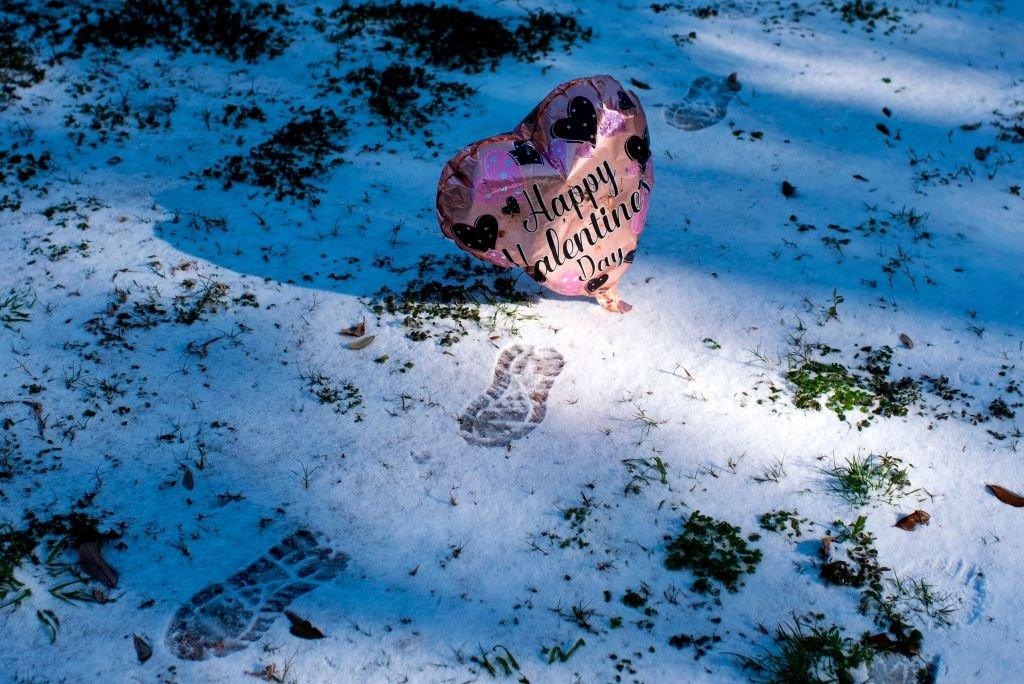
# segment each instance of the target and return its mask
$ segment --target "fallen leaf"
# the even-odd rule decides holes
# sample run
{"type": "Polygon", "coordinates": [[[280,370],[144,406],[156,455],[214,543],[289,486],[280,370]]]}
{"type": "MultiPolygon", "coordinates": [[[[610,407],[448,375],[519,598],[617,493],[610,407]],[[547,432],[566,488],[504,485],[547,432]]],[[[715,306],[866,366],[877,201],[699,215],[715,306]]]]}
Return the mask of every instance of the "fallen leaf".
{"type": "Polygon", "coordinates": [[[630,78],[630,83],[635,87],[640,89],[647,90],[651,87],[646,83],[638,80],[634,78],[630,78]]]}
{"type": "Polygon", "coordinates": [[[104,560],[98,547],[95,542],[85,542],[78,547],[79,563],[85,572],[102,583],[109,588],[116,587],[118,579],[117,572],[104,560]]]}
{"type": "Polygon", "coordinates": [[[963,124],[959,127],[963,131],[975,131],[981,127],[982,123],[980,121],[978,122],[963,124]]]}
{"type": "Polygon", "coordinates": [[[989,491],[998,499],[1005,504],[1016,507],[1024,507],[1024,497],[998,485],[990,484],[985,484],[989,491]]]}
{"type": "Polygon", "coordinates": [[[784,197],[789,198],[793,197],[796,192],[796,187],[788,181],[783,181],[781,187],[781,191],[784,197]]]}
{"type": "Polygon", "coordinates": [[[831,551],[831,547],[834,537],[826,535],[821,539],[821,545],[819,550],[821,558],[826,560],[830,557],[831,551]]]}
{"type": "Polygon", "coordinates": [[[340,333],[342,336],[355,337],[362,337],[365,333],[365,321],[360,321],[359,323],[342,330],[340,333]]]}
{"type": "Polygon", "coordinates": [[[984,162],[988,155],[988,149],[980,147],[975,147],[973,152],[973,156],[979,161],[984,162]]]}
{"type": "Polygon", "coordinates": [[[883,114],[887,117],[891,117],[893,115],[892,114],[891,110],[887,107],[883,107],[882,110],[883,114]]]}
{"type": "Polygon", "coordinates": [[[914,345],[912,340],[909,336],[902,332],[899,337],[900,342],[908,349],[912,349],[914,345]]]}
{"type": "Polygon", "coordinates": [[[892,652],[898,653],[908,657],[915,657],[920,651],[919,646],[911,639],[902,636],[899,640],[894,640],[885,633],[877,633],[879,634],[870,635],[863,637],[862,642],[867,645],[879,651],[892,652]]]}
{"type": "Polygon", "coordinates": [[[282,682],[283,680],[278,674],[274,662],[265,666],[262,670],[256,671],[246,671],[245,673],[250,676],[270,682],[282,682]]]}
{"type": "Polygon", "coordinates": [[[882,133],[887,136],[891,135],[889,128],[885,124],[881,123],[876,123],[876,129],[882,133]]]}
{"type": "Polygon", "coordinates": [[[733,72],[727,77],[726,82],[727,87],[732,91],[737,92],[741,89],[741,85],[738,80],[737,73],[733,72]]]}
{"type": "Polygon", "coordinates": [[[345,345],[348,349],[357,350],[365,348],[369,346],[375,339],[375,335],[370,335],[357,340],[352,342],[345,345]]]}
{"type": "Polygon", "coordinates": [[[868,182],[867,178],[860,174],[854,174],[853,177],[855,179],[864,182],[868,182]]]}
{"type": "Polygon", "coordinates": [[[889,651],[896,643],[885,633],[878,633],[864,638],[864,643],[880,651],[889,651]]]}
{"type": "Polygon", "coordinates": [[[135,650],[140,663],[145,663],[152,655],[152,648],[145,638],[138,635],[133,635],[133,641],[135,650]]]}
{"type": "Polygon", "coordinates": [[[324,634],[307,620],[288,610],[283,612],[291,623],[290,632],[294,636],[305,639],[317,639],[326,638],[324,634]]]}
{"type": "Polygon", "coordinates": [[[182,479],[182,484],[185,489],[189,491],[193,490],[195,485],[193,472],[188,465],[182,464],[184,472],[182,479]]]}
{"type": "Polygon", "coordinates": [[[930,514],[922,510],[915,510],[915,511],[899,520],[895,525],[895,526],[907,531],[912,531],[920,524],[928,524],[930,520],[930,514]]]}

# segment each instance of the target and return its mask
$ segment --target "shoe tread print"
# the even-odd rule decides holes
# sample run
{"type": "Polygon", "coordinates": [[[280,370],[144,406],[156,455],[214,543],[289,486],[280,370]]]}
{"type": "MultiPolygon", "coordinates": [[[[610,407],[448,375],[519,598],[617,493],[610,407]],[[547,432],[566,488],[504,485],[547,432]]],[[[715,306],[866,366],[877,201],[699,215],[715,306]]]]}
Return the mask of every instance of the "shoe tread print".
{"type": "Polygon", "coordinates": [[[713,79],[706,76],[694,79],[683,101],[668,105],[664,111],[666,121],[669,125],[687,131],[696,131],[712,126],[725,118],[729,104],[741,87],[735,73],[724,79],[713,79]]]}
{"type": "Polygon", "coordinates": [[[212,656],[221,657],[243,649],[263,636],[277,618],[291,602],[337,576],[347,566],[348,556],[320,544],[310,531],[300,530],[284,539],[256,561],[223,582],[213,584],[199,591],[175,613],[167,632],[167,642],[172,652],[180,658],[188,660],[205,660],[212,656]]]}
{"type": "Polygon", "coordinates": [[[471,403],[459,418],[461,434],[468,443],[487,447],[508,446],[512,441],[524,437],[543,421],[546,411],[548,394],[565,362],[561,354],[552,348],[538,348],[517,344],[506,348],[500,353],[494,370],[493,379],[487,390],[471,403]]]}

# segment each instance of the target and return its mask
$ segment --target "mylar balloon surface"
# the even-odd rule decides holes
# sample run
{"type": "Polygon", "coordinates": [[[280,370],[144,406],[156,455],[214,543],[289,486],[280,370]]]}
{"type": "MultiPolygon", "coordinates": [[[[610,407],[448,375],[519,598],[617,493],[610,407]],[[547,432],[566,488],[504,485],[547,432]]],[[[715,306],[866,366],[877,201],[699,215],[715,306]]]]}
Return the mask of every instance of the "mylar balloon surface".
{"type": "Polygon", "coordinates": [[[521,267],[536,281],[562,295],[593,295],[609,310],[623,312],[631,308],[618,296],[616,284],[633,261],[640,234],[645,224],[654,177],[647,122],[638,97],[609,75],[576,79],[557,87],[511,132],[497,135],[467,146],[445,165],[438,186],[437,211],[443,234],[472,255],[507,268],[521,267]]]}

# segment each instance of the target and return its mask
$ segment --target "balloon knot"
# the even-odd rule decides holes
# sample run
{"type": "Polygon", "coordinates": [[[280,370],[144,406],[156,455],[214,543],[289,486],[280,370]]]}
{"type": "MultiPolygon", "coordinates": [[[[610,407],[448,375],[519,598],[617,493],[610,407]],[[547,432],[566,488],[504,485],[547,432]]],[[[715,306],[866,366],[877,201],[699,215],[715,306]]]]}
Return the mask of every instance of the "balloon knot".
{"type": "Polygon", "coordinates": [[[632,305],[622,299],[615,287],[613,287],[599,293],[597,296],[598,301],[605,310],[614,313],[627,313],[632,309],[632,305]]]}

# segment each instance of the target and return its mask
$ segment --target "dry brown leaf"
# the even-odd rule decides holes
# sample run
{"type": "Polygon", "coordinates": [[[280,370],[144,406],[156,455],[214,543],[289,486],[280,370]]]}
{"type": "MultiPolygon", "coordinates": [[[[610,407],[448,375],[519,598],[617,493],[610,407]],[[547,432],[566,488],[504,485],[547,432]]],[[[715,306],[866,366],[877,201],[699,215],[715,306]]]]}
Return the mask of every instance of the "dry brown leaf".
{"type": "Polygon", "coordinates": [[[905,638],[895,640],[885,633],[879,633],[872,635],[867,635],[862,638],[862,642],[878,651],[899,653],[908,657],[915,657],[920,651],[919,646],[913,642],[905,638]]]}
{"type": "Polygon", "coordinates": [[[928,524],[930,520],[930,514],[922,510],[915,510],[915,511],[899,520],[895,525],[895,526],[907,531],[912,531],[920,524],[928,524]]]}
{"type": "Polygon", "coordinates": [[[182,484],[185,489],[189,491],[193,490],[195,485],[193,472],[188,465],[183,464],[182,467],[184,471],[182,479],[182,484]]]}
{"type": "Polygon", "coordinates": [[[376,335],[370,335],[344,345],[349,349],[356,350],[365,348],[369,346],[375,339],[376,335]]]}
{"type": "Polygon", "coordinates": [[[79,563],[85,572],[102,583],[109,588],[116,587],[118,579],[117,572],[104,560],[96,543],[92,542],[85,542],[78,547],[79,563]]]}
{"type": "Polygon", "coordinates": [[[342,336],[355,337],[362,337],[365,333],[365,321],[360,321],[359,323],[342,330],[340,333],[342,336]]]}
{"type": "Polygon", "coordinates": [[[834,537],[826,535],[821,539],[820,553],[821,557],[826,560],[830,557],[831,547],[834,537]]]}
{"type": "Polygon", "coordinates": [[[307,620],[290,611],[283,611],[291,624],[290,633],[300,638],[307,639],[320,639],[326,636],[307,620]]]}
{"type": "Polygon", "coordinates": [[[275,663],[270,663],[261,670],[257,671],[246,671],[245,673],[250,676],[270,682],[276,682],[280,683],[284,680],[278,675],[275,663]]]}
{"type": "Polygon", "coordinates": [[[140,663],[145,663],[152,655],[152,648],[146,639],[138,635],[133,635],[133,641],[135,650],[140,663]]]}
{"type": "Polygon", "coordinates": [[[1005,504],[1016,507],[1024,507],[1024,497],[998,485],[990,484],[985,485],[991,493],[998,499],[1005,504]]]}
{"type": "Polygon", "coordinates": [[[891,650],[895,643],[886,633],[878,633],[864,638],[864,643],[880,651],[886,651],[891,650]]]}
{"type": "Polygon", "coordinates": [[[902,332],[899,337],[901,343],[908,349],[913,349],[914,344],[912,340],[909,336],[902,332]]]}

